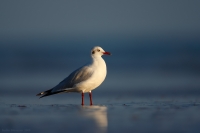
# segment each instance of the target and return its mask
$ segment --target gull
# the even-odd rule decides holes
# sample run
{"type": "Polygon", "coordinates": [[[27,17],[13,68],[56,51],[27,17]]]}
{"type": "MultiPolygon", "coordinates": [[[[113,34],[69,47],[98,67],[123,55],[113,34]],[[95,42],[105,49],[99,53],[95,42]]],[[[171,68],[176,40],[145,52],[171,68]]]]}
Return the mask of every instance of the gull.
{"type": "Polygon", "coordinates": [[[90,101],[90,105],[93,105],[92,100],[92,90],[96,89],[104,80],[106,76],[107,72],[106,64],[104,60],[101,56],[104,55],[111,55],[110,52],[108,52],[104,51],[101,47],[97,46],[95,46],[91,51],[91,62],[79,68],[74,71],[67,77],[63,80],[57,85],[51,89],[41,92],[35,96],[41,96],[40,98],[56,94],[63,93],[73,92],[77,92],[82,94],[82,101],[81,105],[84,105],[84,93],[89,93],[90,101]]]}

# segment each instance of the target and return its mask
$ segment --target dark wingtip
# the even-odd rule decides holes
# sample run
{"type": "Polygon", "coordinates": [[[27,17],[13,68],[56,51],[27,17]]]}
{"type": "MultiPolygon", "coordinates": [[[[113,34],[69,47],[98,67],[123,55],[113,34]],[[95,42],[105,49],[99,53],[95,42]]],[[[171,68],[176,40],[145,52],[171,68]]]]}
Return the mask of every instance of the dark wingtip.
{"type": "Polygon", "coordinates": [[[53,92],[50,91],[53,89],[48,90],[44,92],[42,92],[36,95],[37,96],[42,96],[38,98],[41,98],[52,95],[60,93],[65,92],[65,90],[63,91],[64,90],[51,93],[53,92]]]}
{"type": "Polygon", "coordinates": [[[39,93],[35,96],[40,96],[42,94],[40,93],[39,93]]]}
{"type": "Polygon", "coordinates": [[[46,95],[44,95],[42,93],[37,94],[36,96],[41,96],[41,97],[38,98],[41,99],[42,97],[45,97],[46,95]],[[42,96],[41,95],[42,95],[42,96]]]}

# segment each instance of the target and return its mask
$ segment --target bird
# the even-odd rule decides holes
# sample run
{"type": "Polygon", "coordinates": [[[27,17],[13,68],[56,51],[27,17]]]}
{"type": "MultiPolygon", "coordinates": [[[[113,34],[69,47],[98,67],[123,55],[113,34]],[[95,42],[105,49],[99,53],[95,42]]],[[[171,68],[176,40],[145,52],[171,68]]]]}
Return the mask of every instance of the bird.
{"type": "Polygon", "coordinates": [[[40,98],[56,94],[64,93],[75,92],[81,93],[82,99],[81,105],[84,105],[84,93],[89,93],[90,103],[90,105],[93,105],[92,98],[92,91],[102,84],[102,83],[105,79],[107,74],[107,69],[106,64],[103,58],[102,59],[102,55],[111,55],[111,53],[109,52],[104,51],[100,46],[96,46],[92,48],[90,53],[91,55],[91,59],[90,63],[88,63],[79,68],[74,71],[67,77],[54,87],[51,89],[39,93],[35,96],[40,96],[40,98]]]}

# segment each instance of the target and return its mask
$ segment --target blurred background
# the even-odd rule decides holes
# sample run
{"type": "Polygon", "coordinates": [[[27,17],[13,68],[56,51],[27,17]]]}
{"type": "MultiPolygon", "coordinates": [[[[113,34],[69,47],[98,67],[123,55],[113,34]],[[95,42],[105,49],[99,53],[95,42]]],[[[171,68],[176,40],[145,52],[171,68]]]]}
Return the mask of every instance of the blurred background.
{"type": "Polygon", "coordinates": [[[33,1],[28,1],[24,0],[16,1],[0,0],[0,86],[0,103],[41,103],[45,104],[56,103],[80,103],[81,95],[73,94],[63,94],[45,98],[39,101],[35,95],[42,91],[52,88],[67,76],[74,70],[88,62],[90,59],[90,51],[93,46],[101,46],[104,50],[112,53],[112,56],[103,56],[107,64],[108,72],[106,79],[102,85],[92,92],[94,101],[101,103],[98,98],[104,99],[107,102],[123,98],[128,98],[134,100],[138,96],[174,96],[178,95],[185,96],[200,96],[200,90],[200,7],[200,1],[196,0],[186,0],[166,1],[152,0],[134,1],[130,0],[122,1],[118,0],[106,1],[82,1],[74,0],[68,1],[60,0],[56,1],[46,0],[41,1],[37,0],[33,1]]]}

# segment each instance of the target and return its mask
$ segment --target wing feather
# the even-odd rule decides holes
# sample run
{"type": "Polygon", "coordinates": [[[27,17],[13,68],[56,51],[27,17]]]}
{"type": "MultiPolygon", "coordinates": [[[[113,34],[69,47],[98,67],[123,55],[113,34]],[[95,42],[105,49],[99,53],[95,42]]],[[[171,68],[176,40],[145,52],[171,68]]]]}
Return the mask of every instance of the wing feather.
{"type": "Polygon", "coordinates": [[[59,91],[67,88],[71,88],[75,85],[81,82],[89,79],[93,73],[94,72],[93,68],[92,68],[88,66],[84,66],[78,69],[73,72],[67,77],[57,85],[53,88],[52,87],[52,92],[59,91]]]}

